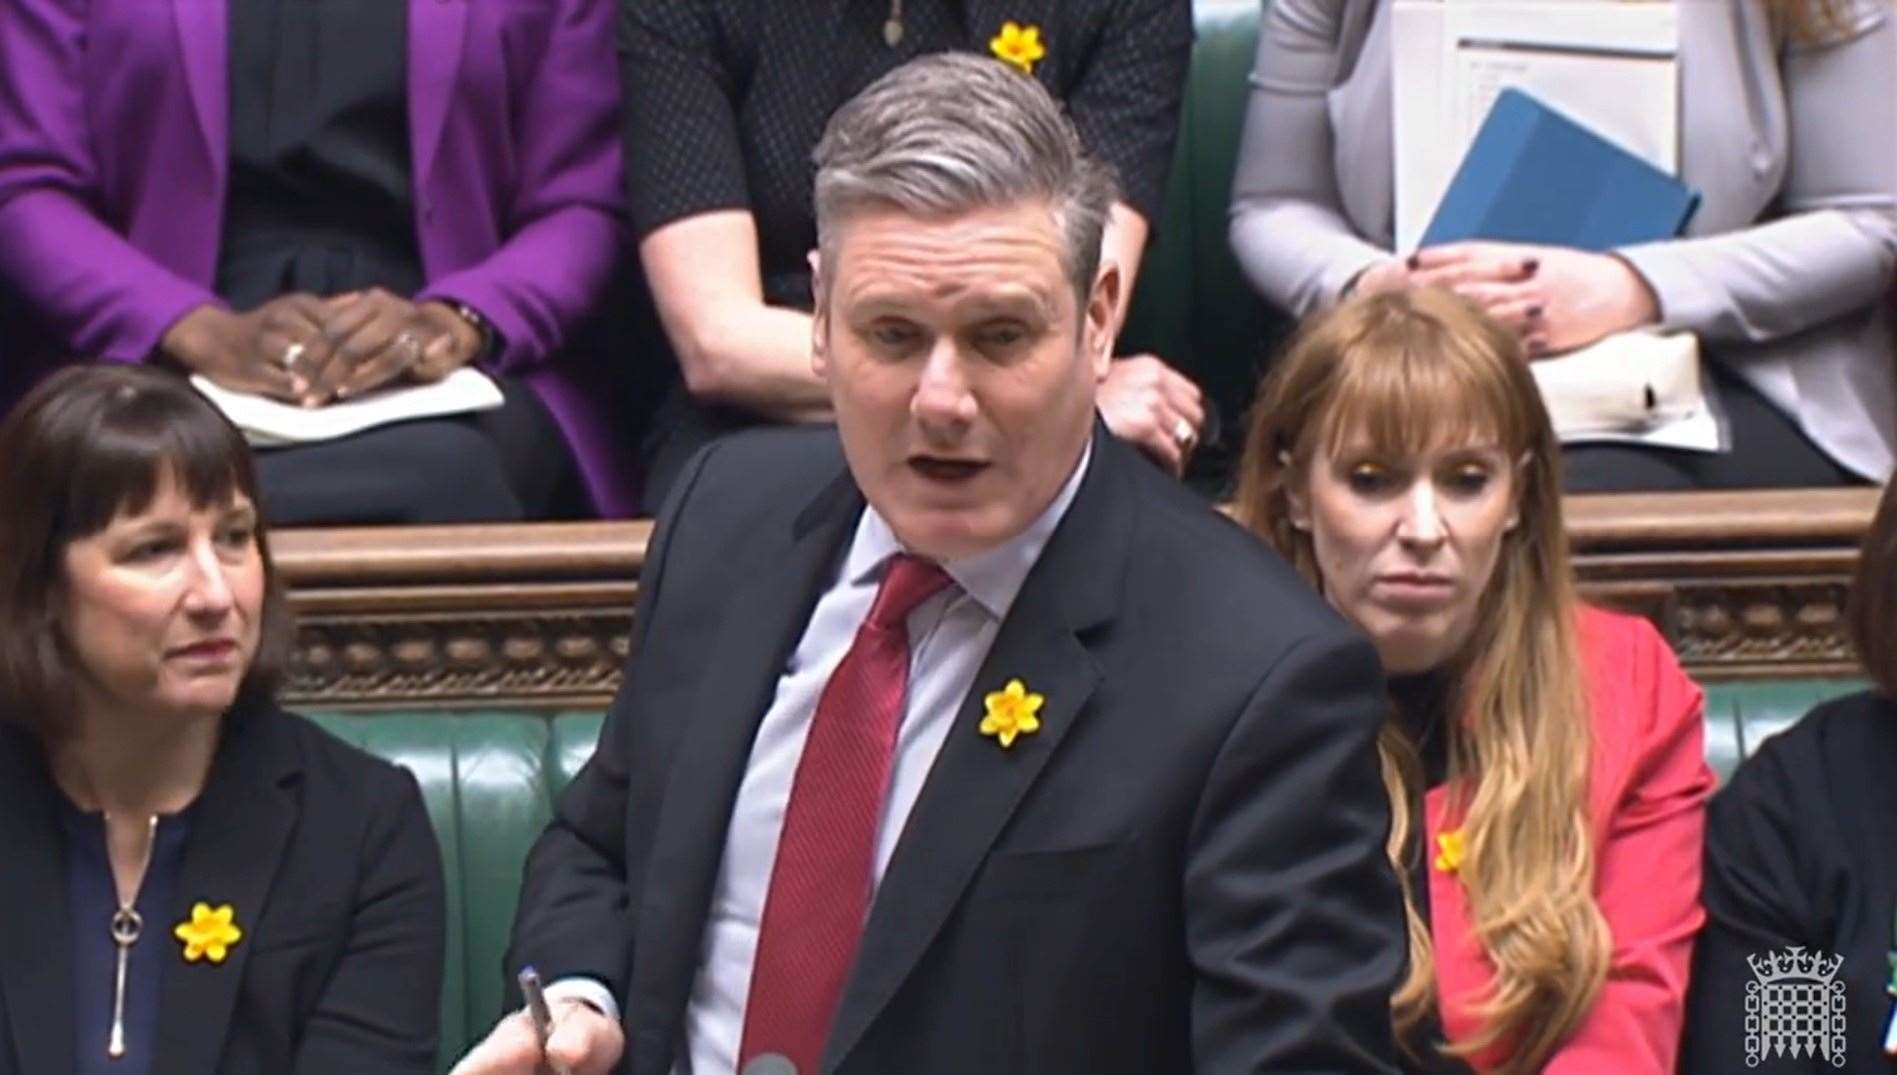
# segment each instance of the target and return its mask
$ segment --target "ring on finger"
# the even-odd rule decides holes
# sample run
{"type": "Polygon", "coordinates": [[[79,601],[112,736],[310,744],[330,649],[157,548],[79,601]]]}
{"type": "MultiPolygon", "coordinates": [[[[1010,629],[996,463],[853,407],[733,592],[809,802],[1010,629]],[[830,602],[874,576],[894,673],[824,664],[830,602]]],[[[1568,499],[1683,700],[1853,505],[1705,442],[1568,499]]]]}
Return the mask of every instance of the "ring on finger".
{"type": "Polygon", "coordinates": [[[419,335],[412,330],[405,330],[398,335],[394,341],[404,358],[404,365],[412,365],[420,359],[423,351],[422,341],[419,335]]]}
{"type": "Polygon", "coordinates": [[[306,343],[298,341],[291,343],[284,349],[279,358],[280,365],[286,370],[293,370],[307,349],[306,343]]]}
{"type": "Polygon", "coordinates": [[[1192,423],[1183,417],[1179,417],[1174,420],[1170,435],[1182,450],[1189,450],[1197,440],[1197,433],[1192,423]]]}

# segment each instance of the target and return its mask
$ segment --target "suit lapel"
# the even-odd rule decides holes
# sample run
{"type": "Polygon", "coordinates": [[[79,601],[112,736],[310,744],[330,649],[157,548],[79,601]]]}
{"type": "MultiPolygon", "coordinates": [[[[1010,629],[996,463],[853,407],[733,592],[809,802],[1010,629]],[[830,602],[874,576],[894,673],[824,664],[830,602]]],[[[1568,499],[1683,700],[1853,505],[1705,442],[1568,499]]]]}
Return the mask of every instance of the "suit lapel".
{"type": "Polygon", "coordinates": [[[17,1055],[0,1058],[0,1067],[13,1060],[21,1072],[61,1072],[74,1070],[74,1025],[72,1020],[71,925],[67,917],[66,858],[50,782],[37,755],[38,748],[25,733],[0,728],[0,788],[5,788],[7,806],[0,810],[0,846],[9,849],[0,870],[0,907],[11,911],[0,915],[0,986],[17,1055]]]}
{"type": "Polygon", "coordinates": [[[821,1070],[834,1071],[896,991],[934,938],[1014,810],[1079,716],[1098,681],[1100,671],[1072,631],[1039,615],[1010,616],[978,675],[911,814],[872,907],[851,981],[841,1002],[821,1070]],[[984,713],[983,696],[1016,676],[1047,699],[1040,713],[1041,729],[1005,750],[977,730],[984,713]]]}
{"type": "Polygon", "coordinates": [[[298,818],[296,783],[299,762],[281,713],[266,708],[231,715],[207,786],[194,807],[171,919],[149,925],[151,938],[169,949],[160,989],[160,1048],[152,1075],[201,1075],[218,1069],[260,915],[268,900],[277,868],[298,818]],[[246,933],[222,964],[184,962],[173,929],[197,902],[234,907],[236,925],[246,933]]]}
{"type": "Polygon", "coordinates": [[[844,993],[826,1051],[823,1071],[835,1071],[913,969],[941,928],[1015,810],[1075,724],[1082,720],[1101,673],[1086,644],[1093,631],[1110,621],[1118,609],[1136,507],[1125,486],[1126,449],[1096,433],[1093,462],[1074,501],[1025,582],[984,661],[906,823],[871,909],[852,978],[844,993]],[[1045,698],[1039,731],[1005,749],[979,732],[987,695],[1016,677],[1045,698]]]}
{"type": "Polygon", "coordinates": [[[414,172],[413,188],[418,191],[426,189],[454,91],[462,58],[470,0],[415,0],[409,3],[408,44],[408,66],[412,168],[414,172]]]}
{"type": "Polygon", "coordinates": [[[229,58],[228,53],[229,30],[227,0],[171,0],[177,24],[181,58],[213,175],[222,176],[228,155],[229,58]]]}
{"type": "Polygon", "coordinates": [[[725,842],[707,835],[725,833],[756,732],[784,667],[862,509],[862,501],[846,474],[819,496],[782,538],[760,542],[733,575],[739,581],[725,593],[726,611],[711,649],[719,665],[703,678],[665,792],[646,869],[634,968],[628,991],[636,1029],[633,1071],[665,1071],[672,1065],[676,1036],[702,950],[704,927],[725,842]]]}

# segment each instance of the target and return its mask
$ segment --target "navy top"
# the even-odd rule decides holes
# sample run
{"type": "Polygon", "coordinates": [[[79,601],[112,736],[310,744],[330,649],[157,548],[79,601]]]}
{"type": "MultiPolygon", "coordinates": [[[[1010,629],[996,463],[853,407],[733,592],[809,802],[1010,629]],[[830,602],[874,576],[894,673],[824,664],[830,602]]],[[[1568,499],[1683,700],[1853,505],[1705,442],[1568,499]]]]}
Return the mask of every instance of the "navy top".
{"type": "Polygon", "coordinates": [[[234,0],[230,5],[230,174],[216,292],[238,309],[249,309],[293,290],[326,295],[378,286],[404,296],[416,293],[424,282],[414,221],[406,85],[407,5],[386,0],[234,0]]]}
{"type": "Polygon", "coordinates": [[[143,922],[140,937],[130,948],[124,1010],[126,1054],[115,1061],[106,1055],[114,1005],[118,950],[110,929],[119,901],[110,865],[103,814],[82,812],[59,795],[59,815],[67,850],[67,888],[72,929],[72,1009],[77,1038],[75,1075],[149,1075],[154,1057],[162,974],[166,959],[182,959],[180,943],[173,938],[176,883],[182,867],[190,812],[160,817],[153,843],[152,856],[134,905],[143,922]]]}
{"type": "MultiPolygon", "coordinates": [[[[1452,684],[1449,676],[1439,668],[1425,673],[1390,678],[1389,687],[1398,723],[1416,749],[1421,765],[1423,784],[1411,797],[1412,836],[1404,852],[1411,893],[1423,922],[1429,923],[1431,912],[1428,867],[1431,857],[1427,852],[1424,793],[1444,785],[1448,777],[1449,745],[1446,716],[1452,684]]],[[[1418,1023],[1402,1036],[1404,1071],[1410,1075],[1469,1075],[1471,1069],[1466,1062],[1438,1051],[1444,1036],[1437,1008],[1433,1003],[1418,1023]]]]}
{"type": "Polygon", "coordinates": [[[1755,748],[1709,804],[1702,895],[1708,918],[1695,946],[1680,1071],[1692,1075],[1756,1071],[1764,1075],[1805,1075],[1842,1070],[1859,1075],[1897,1072],[1897,1059],[1883,1053],[1883,1038],[1897,1011],[1888,986],[1897,974],[1897,726],[1897,701],[1874,691],[1829,700],[1755,748]]]}

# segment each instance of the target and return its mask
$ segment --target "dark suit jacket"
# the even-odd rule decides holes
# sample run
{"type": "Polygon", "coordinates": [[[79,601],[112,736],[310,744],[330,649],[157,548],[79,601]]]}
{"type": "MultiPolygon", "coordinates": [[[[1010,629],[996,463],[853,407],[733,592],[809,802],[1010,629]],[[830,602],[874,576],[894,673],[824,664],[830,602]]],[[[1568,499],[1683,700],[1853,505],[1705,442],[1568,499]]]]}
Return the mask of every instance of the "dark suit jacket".
{"type": "MultiPolygon", "coordinates": [[[[1886,988],[1892,973],[1893,907],[1897,907],[1897,782],[1891,779],[1890,759],[1897,757],[1897,699],[1876,690],[1830,699],[1756,747],[1712,800],[1706,823],[1703,896],[1707,922],[1695,943],[1679,1072],[1690,1075],[1756,1071],[1763,1075],[1821,1075],[1842,1070],[1858,1075],[1897,1075],[1897,1059],[1884,1052],[1883,1041],[1894,1004],[1886,988]],[[1758,1057],[1772,1039],[1746,1027],[1771,1017],[1746,1010],[1762,1002],[1774,1016],[1787,1010],[1754,993],[1765,988],[1750,961],[1789,960],[1788,949],[1838,966],[1833,971],[1832,1017],[1841,1022],[1843,1056],[1778,1052],[1758,1057]]],[[[1772,1028],[1795,1042],[1811,1024],[1772,1017],[1772,1028]]]]}
{"type": "MultiPolygon", "coordinates": [[[[1388,999],[1405,963],[1405,942],[1397,884],[1384,850],[1389,815],[1373,748],[1386,703],[1374,651],[1260,543],[1102,432],[1077,497],[1021,589],[914,807],[880,886],[829,1043],[824,1070],[864,1075],[1395,1071],[1388,999]],[[1004,751],[977,732],[984,694],[1017,677],[1046,697],[1041,730],[1004,751]]],[[[549,978],[586,974],[606,982],[625,1003],[629,1071],[665,1075],[677,1054],[728,820],[758,721],[864,506],[829,430],[766,430],[714,443],[687,472],[660,527],[643,581],[635,653],[593,759],[575,780],[531,856],[508,969],[530,960],[549,978]]]]}
{"type": "MultiPolygon", "coordinates": [[[[170,930],[197,901],[232,905],[244,934],[223,964],[168,962],[161,985],[159,1042],[153,1075],[424,1075],[435,1070],[445,897],[437,847],[413,775],[333,739],[301,718],[269,707],[231,713],[205,788],[194,805],[172,914],[148,927],[142,943],[179,947],[170,930]]],[[[71,922],[66,916],[67,869],[53,786],[36,739],[14,728],[0,728],[0,909],[0,1075],[51,1075],[72,1070],[75,1033],[71,1016],[71,922]]]]}

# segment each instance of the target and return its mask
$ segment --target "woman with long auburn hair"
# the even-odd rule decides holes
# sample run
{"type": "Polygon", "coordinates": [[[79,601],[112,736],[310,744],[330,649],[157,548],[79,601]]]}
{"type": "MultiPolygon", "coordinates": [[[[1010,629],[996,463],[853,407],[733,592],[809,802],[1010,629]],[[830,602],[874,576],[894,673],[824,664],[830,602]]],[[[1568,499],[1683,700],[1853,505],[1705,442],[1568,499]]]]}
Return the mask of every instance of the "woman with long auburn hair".
{"type": "Polygon", "coordinates": [[[1404,882],[1412,961],[1392,1008],[1413,1071],[1669,1073],[1678,1043],[1692,938],[1703,917],[1698,898],[1704,802],[1713,782],[1702,756],[1701,695],[1648,622],[1583,606],[1575,593],[1561,517],[1557,443],[1516,337],[1447,291],[1419,290],[1356,298],[1309,322],[1262,386],[1253,412],[1237,496],[1237,517],[1273,543],[1344,615],[1373,638],[1391,680],[1392,710],[1379,746],[1394,821],[1387,848],[1404,882]]]}

